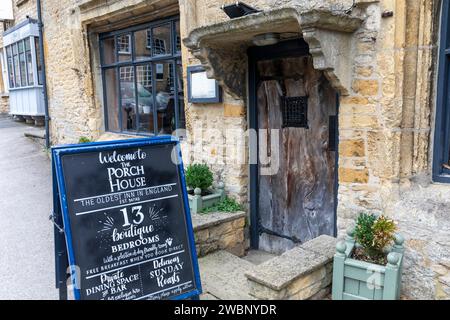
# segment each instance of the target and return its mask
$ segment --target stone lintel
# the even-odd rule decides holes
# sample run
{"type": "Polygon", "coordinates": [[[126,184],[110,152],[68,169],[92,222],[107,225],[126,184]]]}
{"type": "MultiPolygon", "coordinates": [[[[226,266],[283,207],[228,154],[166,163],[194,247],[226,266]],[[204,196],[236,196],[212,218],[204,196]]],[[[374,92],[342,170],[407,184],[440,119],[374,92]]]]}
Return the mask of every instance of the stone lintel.
{"type": "Polygon", "coordinates": [[[351,49],[352,35],[360,26],[363,21],[362,17],[346,14],[341,11],[337,11],[322,9],[315,9],[303,11],[293,6],[260,12],[223,22],[197,28],[192,30],[187,38],[183,39],[185,45],[207,70],[208,77],[214,78],[235,98],[244,99],[246,90],[247,50],[252,44],[252,39],[257,35],[272,32],[281,34],[285,39],[299,37],[302,33],[305,40],[309,45],[315,68],[323,71],[335,89],[343,95],[347,95],[351,85],[351,70],[352,60],[351,49]]]}

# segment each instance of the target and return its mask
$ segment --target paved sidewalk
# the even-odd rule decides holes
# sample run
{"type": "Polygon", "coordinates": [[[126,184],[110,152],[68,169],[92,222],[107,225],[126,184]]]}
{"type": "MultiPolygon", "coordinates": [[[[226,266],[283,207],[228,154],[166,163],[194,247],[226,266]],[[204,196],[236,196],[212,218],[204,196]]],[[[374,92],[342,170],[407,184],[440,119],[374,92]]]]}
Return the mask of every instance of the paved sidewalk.
{"type": "Polygon", "coordinates": [[[37,128],[21,123],[17,123],[7,117],[0,115],[0,284],[0,299],[58,299],[58,293],[54,286],[53,228],[48,218],[51,211],[52,199],[52,193],[50,163],[42,147],[24,136],[24,132],[41,132],[37,128]]]}

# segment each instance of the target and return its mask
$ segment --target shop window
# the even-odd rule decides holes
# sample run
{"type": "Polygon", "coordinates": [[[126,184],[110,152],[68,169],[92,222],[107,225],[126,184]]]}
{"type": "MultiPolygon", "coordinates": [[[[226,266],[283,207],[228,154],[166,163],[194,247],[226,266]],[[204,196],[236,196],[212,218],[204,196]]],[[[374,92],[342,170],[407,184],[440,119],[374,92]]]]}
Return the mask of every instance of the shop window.
{"type": "Polygon", "coordinates": [[[174,130],[185,127],[184,104],[184,95],[182,81],[181,44],[178,19],[169,19],[132,27],[125,30],[117,30],[100,35],[102,64],[102,75],[104,87],[104,93],[106,128],[110,131],[149,135],[158,134],[171,134],[174,130]]]}
{"type": "Polygon", "coordinates": [[[37,37],[28,37],[10,45],[6,46],[6,61],[8,72],[9,87],[12,89],[26,87],[35,85],[36,82],[35,75],[38,74],[38,84],[41,85],[42,81],[39,46],[37,37]]]}
{"type": "Polygon", "coordinates": [[[450,1],[442,1],[442,8],[441,31],[440,41],[437,99],[436,111],[434,149],[433,166],[433,180],[439,182],[445,182],[450,183],[450,29],[450,1]]]}

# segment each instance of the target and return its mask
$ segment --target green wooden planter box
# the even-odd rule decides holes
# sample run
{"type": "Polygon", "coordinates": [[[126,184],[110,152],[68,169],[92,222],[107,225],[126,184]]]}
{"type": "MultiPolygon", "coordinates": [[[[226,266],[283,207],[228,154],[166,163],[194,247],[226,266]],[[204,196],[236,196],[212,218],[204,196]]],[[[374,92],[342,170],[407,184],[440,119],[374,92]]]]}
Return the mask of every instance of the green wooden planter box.
{"type": "Polygon", "coordinates": [[[338,242],[336,246],[336,252],[333,263],[332,300],[397,300],[400,298],[401,286],[401,279],[404,249],[403,244],[404,241],[402,236],[398,234],[395,237],[395,244],[389,251],[387,258],[388,262],[385,266],[357,260],[350,258],[354,249],[356,244],[353,237],[354,231],[351,229],[347,231],[347,236],[345,241],[338,242]]]}
{"type": "Polygon", "coordinates": [[[197,188],[194,191],[194,195],[188,194],[189,205],[191,213],[196,213],[200,212],[204,208],[210,207],[221,201],[225,196],[224,185],[223,183],[219,183],[217,188],[210,195],[201,196],[201,189],[197,188]]]}

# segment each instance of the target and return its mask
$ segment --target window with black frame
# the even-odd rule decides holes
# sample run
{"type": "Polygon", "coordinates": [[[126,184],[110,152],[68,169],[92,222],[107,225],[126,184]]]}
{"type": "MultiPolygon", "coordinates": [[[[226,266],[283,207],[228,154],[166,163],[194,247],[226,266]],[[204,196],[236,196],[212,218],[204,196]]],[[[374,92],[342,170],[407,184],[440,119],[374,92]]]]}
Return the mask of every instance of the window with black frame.
{"type": "Polygon", "coordinates": [[[442,1],[442,11],[439,60],[438,83],[437,97],[434,146],[433,171],[433,180],[437,182],[445,182],[450,183],[450,29],[450,1],[442,1]]]}
{"type": "Polygon", "coordinates": [[[102,34],[100,36],[101,63],[104,95],[106,127],[108,131],[147,135],[160,134],[172,134],[173,130],[185,128],[184,101],[181,54],[179,28],[179,18],[173,18],[150,23],[102,34]]]}

